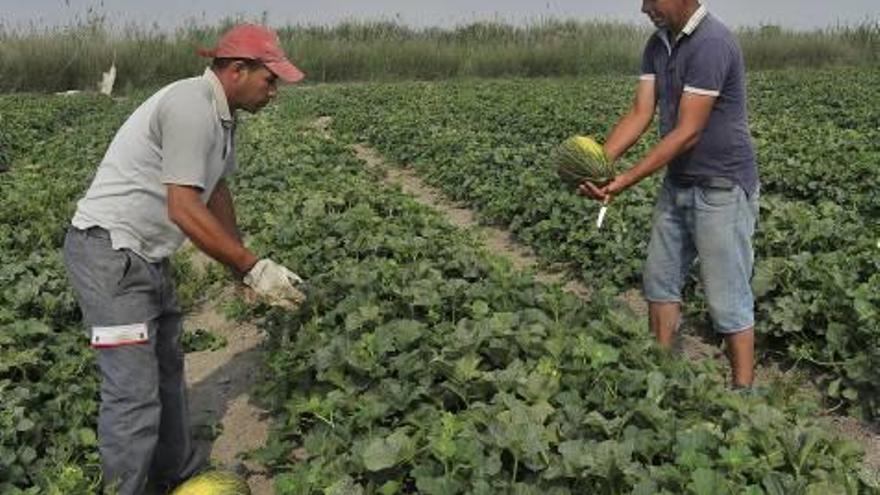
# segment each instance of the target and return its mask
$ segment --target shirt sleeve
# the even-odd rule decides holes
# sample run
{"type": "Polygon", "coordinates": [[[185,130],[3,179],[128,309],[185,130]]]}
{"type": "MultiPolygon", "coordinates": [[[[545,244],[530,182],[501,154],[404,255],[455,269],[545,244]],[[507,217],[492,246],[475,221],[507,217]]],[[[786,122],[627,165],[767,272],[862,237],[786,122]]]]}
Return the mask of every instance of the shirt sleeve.
{"type": "Polygon", "coordinates": [[[214,147],[215,129],[211,114],[213,110],[209,102],[181,92],[167,95],[158,108],[158,121],[161,134],[162,172],[161,179],[162,183],[197,187],[203,190],[208,186],[210,157],[214,147]]]}
{"type": "Polygon", "coordinates": [[[653,45],[654,47],[655,34],[648,43],[647,43],[643,52],[641,64],[640,80],[648,80],[653,81],[656,77],[656,71],[654,66],[653,45]]]}
{"type": "Polygon", "coordinates": [[[723,40],[708,40],[692,54],[685,70],[683,79],[684,85],[683,91],[694,94],[716,97],[720,96],[731,67],[732,53],[729,45],[723,40]]]}

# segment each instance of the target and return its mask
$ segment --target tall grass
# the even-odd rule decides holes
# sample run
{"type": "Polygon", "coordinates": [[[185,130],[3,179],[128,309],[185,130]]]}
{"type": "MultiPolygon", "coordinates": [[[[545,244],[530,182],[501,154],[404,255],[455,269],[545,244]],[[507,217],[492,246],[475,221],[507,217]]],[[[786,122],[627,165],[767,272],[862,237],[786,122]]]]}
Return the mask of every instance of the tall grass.
{"type": "MultiPolygon", "coordinates": [[[[412,28],[392,22],[348,22],[332,26],[287,26],[277,30],[289,55],[305,70],[312,82],[372,80],[435,79],[462,77],[521,77],[572,76],[601,73],[633,73],[637,69],[642,48],[651,31],[647,28],[611,22],[548,20],[524,27],[482,22],[451,28],[412,28]]],[[[212,27],[190,23],[170,33],[154,27],[128,26],[118,29],[109,27],[102,16],[92,16],[85,21],[67,27],[14,29],[0,27],[0,91],[57,91],[94,88],[102,72],[115,62],[118,70],[117,86],[121,91],[154,86],[199,72],[207,62],[195,54],[196,47],[211,47],[222,32],[235,22],[231,19],[212,27]]],[[[866,22],[858,26],[844,26],[808,32],[790,31],[771,26],[738,31],[749,69],[772,69],[790,67],[875,66],[880,62],[880,23],[866,22]]]]}
{"type": "Polygon", "coordinates": [[[750,67],[760,68],[807,67],[819,67],[831,65],[843,65],[854,66],[869,65],[876,66],[880,60],[880,22],[872,24],[866,23],[853,27],[841,26],[815,32],[806,32],[786,31],[774,26],[765,26],[760,28],[744,29],[739,32],[740,41],[750,67]]]}

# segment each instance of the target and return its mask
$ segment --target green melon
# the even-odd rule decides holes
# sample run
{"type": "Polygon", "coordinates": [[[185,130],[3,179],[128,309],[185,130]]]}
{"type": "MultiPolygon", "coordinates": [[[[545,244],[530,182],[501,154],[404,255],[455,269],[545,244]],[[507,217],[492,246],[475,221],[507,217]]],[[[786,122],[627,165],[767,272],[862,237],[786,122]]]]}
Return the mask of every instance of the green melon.
{"type": "Polygon", "coordinates": [[[209,471],[198,475],[190,479],[175,489],[171,495],[252,495],[247,483],[244,479],[230,472],[220,471],[209,471]]]}
{"type": "Polygon", "coordinates": [[[599,184],[606,183],[615,177],[615,166],[607,160],[601,145],[591,138],[586,136],[575,136],[563,142],[556,150],[554,154],[554,159],[559,177],[568,184],[575,187],[585,181],[589,181],[599,184]]]}

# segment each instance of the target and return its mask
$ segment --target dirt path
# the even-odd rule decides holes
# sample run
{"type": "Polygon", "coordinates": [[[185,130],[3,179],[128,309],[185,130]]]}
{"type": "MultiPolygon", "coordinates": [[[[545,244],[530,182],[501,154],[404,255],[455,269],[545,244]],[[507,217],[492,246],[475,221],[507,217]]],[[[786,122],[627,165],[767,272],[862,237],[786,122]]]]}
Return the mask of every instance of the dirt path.
{"type": "MultiPolygon", "coordinates": [[[[411,169],[389,166],[377,151],[363,144],[353,145],[354,152],[369,168],[382,171],[385,183],[401,187],[402,191],[412,196],[416,201],[438,211],[445,216],[452,225],[472,231],[482,241],[489,251],[509,259],[516,268],[533,272],[537,280],[544,283],[564,283],[563,289],[585,300],[589,300],[591,289],[578,280],[573,278],[565,271],[550,271],[539,268],[539,261],[533,250],[514,239],[509,231],[480,224],[471,210],[456,204],[447,199],[442,192],[425,184],[411,169]]],[[[676,346],[690,358],[721,357],[717,347],[708,344],[687,332],[681,332],[676,346]]],[[[633,310],[639,314],[647,314],[647,306],[637,291],[628,291],[621,296],[633,310]]]]}
{"type": "MultiPolygon", "coordinates": [[[[261,380],[260,371],[264,335],[253,323],[229,321],[222,313],[223,303],[234,297],[236,289],[231,286],[224,289],[219,296],[206,301],[185,317],[184,328],[191,331],[201,328],[226,339],[227,345],[215,351],[194,352],[186,354],[186,376],[189,394],[192,423],[197,432],[197,448],[210,452],[211,463],[233,470],[246,477],[254,495],[268,495],[274,493],[271,479],[267,478],[265,470],[255,462],[240,459],[240,455],[265,445],[269,429],[268,413],[252,402],[252,389],[261,380]]],[[[199,253],[194,252],[189,258],[197,268],[209,261],[199,253]]]]}
{"type": "MultiPolygon", "coordinates": [[[[517,268],[533,271],[537,280],[547,283],[564,282],[564,289],[585,300],[590,297],[590,289],[564,271],[548,271],[540,268],[538,259],[530,248],[518,242],[506,230],[480,224],[471,210],[450,200],[440,191],[426,184],[409,168],[389,164],[379,152],[365,144],[355,144],[352,149],[368,168],[378,171],[386,184],[400,188],[420,203],[440,212],[453,225],[471,231],[482,240],[490,252],[508,258],[517,268]]],[[[856,441],[863,446],[865,453],[864,467],[870,477],[880,484],[880,427],[863,423],[853,418],[829,415],[819,418],[835,437],[856,441]]],[[[690,359],[714,359],[725,372],[729,373],[729,365],[720,347],[712,342],[705,330],[685,322],[677,337],[676,348],[690,359]]],[[[816,390],[804,375],[781,370],[778,365],[757,363],[755,380],[763,385],[782,381],[815,394],[816,390]]],[[[620,295],[637,314],[647,315],[647,305],[638,291],[632,290],[620,295]]],[[[321,117],[311,123],[310,128],[328,139],[334,139],[330,129],[332,117],[321,117]]]]}
{"type": "Polygon", "coordinates": [[[490,252],[498,253],[510,260],[516,269],[533,271],[537,280],[546,283],[564,283],[565,290],[583,298],[589,298],[590,289],[577,280],[567,279],[567,273],[559,271],[538,270],[539,261],[532,249],[516,241],[508,231],[480,224],[471,210],[451,202],[439,191],[423,183],[412,170],[403,168],[388,166],[379,153],[365,145],[353,145],[356,155],[370,168],[381,171],[384,175],[386,184],[400,186],[403,192],[411,196],[418,202],[439,211],[452,225],[469,231],[479,238],[490,252]]]}

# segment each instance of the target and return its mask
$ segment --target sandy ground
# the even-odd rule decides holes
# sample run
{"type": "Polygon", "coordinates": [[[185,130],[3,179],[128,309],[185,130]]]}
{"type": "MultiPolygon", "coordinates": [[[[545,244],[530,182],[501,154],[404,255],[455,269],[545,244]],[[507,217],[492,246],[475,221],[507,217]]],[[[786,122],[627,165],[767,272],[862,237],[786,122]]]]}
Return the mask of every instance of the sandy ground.
{"type": "MultiPolygon", "coordinates": [[[[265,445],[269,429],[268,413],[252,401],[252,390],[261,379],[262,348],[264,335],[253,323],[228,321],[221,309],[224,302],[235,296],[236,288],[230,284],[220,295],[204,302],[185,318],[184,328],[188,330],[205,329],[228,340],[226,346],[215,351],[194,352],[186,354],[186,372],[192,422],[197,432],[197,448],[210,453],[211,462],[222,468],[236,471],[246,477],[254,495],[266,495],[274,493],[271,480],[266,477],[264,469],[256,463],[241,459],[241,455],[265,445]]],[[[196,266],[210,262],[199,252],[190,256],[196,266]]]]}

